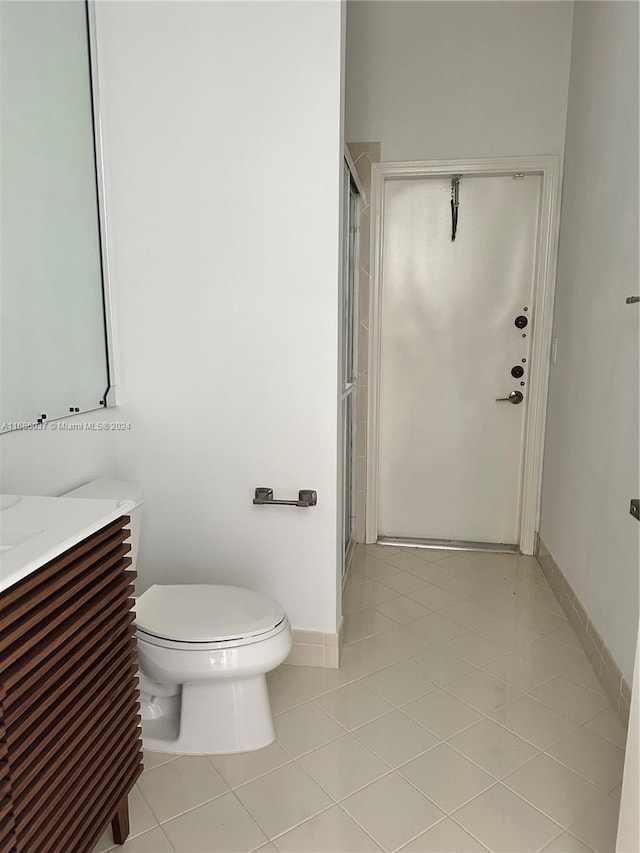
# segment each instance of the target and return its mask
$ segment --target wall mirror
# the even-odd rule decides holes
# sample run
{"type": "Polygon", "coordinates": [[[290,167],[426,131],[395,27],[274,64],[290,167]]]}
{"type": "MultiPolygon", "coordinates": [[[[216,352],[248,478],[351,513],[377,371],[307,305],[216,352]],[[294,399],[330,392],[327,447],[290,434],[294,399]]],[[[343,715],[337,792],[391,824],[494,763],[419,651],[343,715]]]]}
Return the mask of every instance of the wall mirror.
{"type": "Polygon", "coordinates": [[[109,385],[96,153],[94,132],[88,8],[84,0],[1,0],[0,5],[0,146],[0,432],[23,428],[45,417],[47,421],[105,406],[109,385]]]}

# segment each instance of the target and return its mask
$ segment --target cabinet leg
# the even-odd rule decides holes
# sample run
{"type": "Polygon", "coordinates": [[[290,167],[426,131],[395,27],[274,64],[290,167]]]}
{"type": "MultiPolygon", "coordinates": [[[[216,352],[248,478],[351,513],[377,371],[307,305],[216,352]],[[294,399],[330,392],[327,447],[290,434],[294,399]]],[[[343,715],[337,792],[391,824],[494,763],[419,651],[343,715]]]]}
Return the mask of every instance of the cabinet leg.
{"type": "Polygon", "coordinates": [[[111,823],[114,842],[118,844],[124,844],[130,831],[129,820],[128,795],[125,795],[120,802],[111,823]]]}

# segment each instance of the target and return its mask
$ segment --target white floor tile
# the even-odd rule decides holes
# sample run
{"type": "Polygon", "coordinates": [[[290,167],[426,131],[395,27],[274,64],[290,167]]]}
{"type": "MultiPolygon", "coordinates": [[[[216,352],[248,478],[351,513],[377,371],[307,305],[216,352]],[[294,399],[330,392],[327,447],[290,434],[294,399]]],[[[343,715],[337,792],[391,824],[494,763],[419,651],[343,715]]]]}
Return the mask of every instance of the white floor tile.
{"type": "Polygon", "coordinates": [[[264,845],[269,840],[234,794],[230,793],[166,823],[163,828],[176,853],[243,853],[247,853],[264,845]]]}
{"type": "Polygon", "coordinates": [[[344,642],[347,645],[354,643],[395,627],[397,623],[385,616],[374,608],[367,608],[367,609],[355,611],[344,618],[343,630],[344,642]]]}
{"type": "Polygon", "coordinates": [[[593,784],[608,792],[621,783],[624,763],[624,751],[583,727],[579,727],[558,741],[546,751],[550,755],[588,779],[593,784]]]}
{"type": "Polygon", "coordinates": [[[312,702],[307,703],[277,716],[274,719],[277,742],[293,757],[299,756],[328,742],[345,733],[345,729],[323,710],[312,702]]]}
{"type": "Polygon", "coordinates": [[[293,759],[276,741],[266,748],[249,752],[227,755],[215,755],[207,756],[210,762],[230,787],[234,788],[289,762],[293,759]]]}
{"type": "Polygon", "coordinates": [[[165,753],[160,753],[147,750],[143,750],[143,755],[144,771],[150,770],[163,764],[176,760],[182,756],[165,753]]]}
{"type": "Polygon", "coordinates": [[[130,833],[131,837],[141,834],[157,826],[158,822],[141,793],[138,782],[129,795],[129,807],[130,833]]]}
{"type": "Polygon", "coordinates": [[[338,801],[364,787],[389,772],[389,767],[357,739],[351,735],[346,735],[300,758],[298,763],[306,773],[320,785],[334,800],[338,801]]]}
{"type": "Polygon", "coordinates": [[[334,806],[277,838],[277,849],[284,853],[377,853],[382,850],[365,831],[343,810],[338,806],[334,806]]]}
{"type": "Polygon", "coordinates": [[[556,629],[549,634],[550,639],[564,644],[581,651],[584,650],[574,629],[569,625],[556,629]]]}
{"type": "Polygon", "coordinates": [[[411,622],[407,627],[398,626],[393,629],[377,635],[372,638],[372,645],[394,661],[404,660],[430,648],[432,644],[428,639],[418,633],[413,632],[412,627],[422,620],[411,622]]]}
{"type": "Polygon", "coordinates": [[[508,618],[513,618],[518,611],[518,604],[515,600],[513,593],[506,590],[502,591],[494,589],[485,589],[475,593],[471,598],[475,603],[489,611],[495,613],[497,617],[508,618]]]}
{"type": "Polygon", "coordinates": [[[403,711],[438,737],[442,739],[448,738],[483,718],[482,715],[474,709],[442,690],[438,689],[426,695],[403,706],[403,711]]]}
{"type": "Polygon", "coordinates": [[[435,585],[432,584],[408,594],[408,597],[432,611],[440,611],[457,603],[462,600],[460,598],[435,585]]]}
{"type": "Polygon", "coordinates": [[[391,773],[343,801],[342,805],[361,826],[387,851],[393,851],[423,832],[443,817],[443,812],[397,774],[391,773]]]}
{"type": "Polygon", "coordinates": [[[333,800],[296,764],[289,764],[234,790],[235,794],[260,827],[271,839],[313,816],[331,805],[333,800]]]}
{"type": "Polygon", "coordinates": [[[426,639],[433,645],[440,645],[453,638],[458,637],[462,634],[466,633],[467,629],[455,622],[442,616],[440,611],[437,613],[432,613],[411,623],[410,630],[418,634],[426,639]]]}
{"type": "Polygon", "coordinates": [[[400,706],[427,693],[436,688],[435,684],[408,667],[405,662],[401,662],[363,678],[361,683],[373,690],[395,706],[400,706]]]}
{"type": "Polygon", "coordinates": [[[577,723],[582,724],[590,719],[608,706],[608,701],[603,697],[599,696],[562,676],[558,676],[557,678],[541,686],[530,694],[533,698],[577,723]]]}
{"type": "Polygon", "coordinates": [[[621,798],[622,785],[620,784],[612,789],[609,794],[612,798],[620,802],[621,798]]]}
{"type": "Polygon", "coordinates": [[[228,756],[174,756],[146,752],[146,769],[131,797],[131,838],[124,848],[115,848],[108,832],[93,853],[122,849],[126,853],[282,853],[416,853],[526,853],[613,853],[625,734],[571,628],[536,561],[528,557],[375,546],[358,546],[343,597],[346,641],[339,670],[283,665],[268,676],[278,741],[261,751],[228,756]]]}
{"type": "Polygon", "coordinates": [[[583,651],[574,649],[561,643],[555,642],[547,636],[543,636],[522,648],[520,652],[524,656],[536,661],[541,665],[561,673],[582,663],[587,659],[583,651]]]}
{"type": "Polygon", "coordinates": [[[342,687],[337,690],[319,697],[314,701],[343,726],[350,730],[392,710],[393,706],[376,693],[366,687],[360,681],[342,687]]]}
{"type": "Polygon", "coordinates": [[[434,683],[442,686],[473,670],[472,665],[438,647],[404,661],[404,665],[422,675],[434,683]]]}
{"type": "Polygon", "coordinates": [[[603,797],[599,802],[569,827],[570,832],[578,837],[597,853],[610,853],[615,850],[619,811],[619,803],[610,797],[603,797]]]}
{"type": "Polygon", "coordinates": [[[605,795],[584,778],[544,753],[539,755],[504,779],[504,784],[564,827],[569,827],[593,807],[605,795]]]}
{"type": "Polygon", "coordinates": [[[475,670],[446,685],[445,690],[485,714],[490,714],[502,706],[522,697],[522,693],[504,682],[481,670],[475,670]]]}
{"type": "Polygon", "coordinates": [[[473,573],[465,575],[457,575],[448,579],[437,581],[438,585],[444,589],[463,599],[472,599],[474,596],[479,595],[486,591],[486,584],[479,578],[475,578],[473,573]]]}
{"type": "Polygon", "coordinates": [[[94,850],[95,853],[99,850],[111,850],[123,853],[174,853],[174,849],[163,831],[159,826],[135,837],[130,837],[124,845],[114,845],[110,847],[103,848],[99,847],[94,850]]]}
{"type": "Polygon", "coordinates": [[[450,739],[449,744],[455,748],[495,777],[501,778],[529,760],[537,754],[537,749],[511,732],[486,718],[450,739]]]}
{"type": "Polygon", "coordinates": [[[362,572],[369,578],[378,580],[398,572],[397,567],[391,565],[387,562],[371,557],[367,556],[366,561],[359,569],[362,572]]]}
{"type": "Polygon", "coordinates": [[[399,768],[398,772],[416,787],[445,812],[450,813],[495,783],[495,779],[446,744],[442,743],[399,768]]]}
{"type": "Polygon", "coordinates": [[[426,548],[414,549],[419,552],[419,554],[426,562],[435,563],[452,554],[451,549],[426,548]]]}
{"type": "Polygon", "coordinates": [[[560,827],[530,805],[499,783],[489,789],[454,813],[454,819],[494,853],[535,853],[549,841],[558,834],[560,827]]]}
{"type": "Polygon", "coordinates": [[[364,583],[357,585],[346,590],[343,599],[343,614],[346,615],[362,609],[368,608],[392,598],[396,597],[398,593],[394,590],[376,581],[366,579],[364,583]]]}
{"type": "Polygon", "coordinates": [[[392,619],[400,625],[404,625],[408,623],[424,616],[432,611],[404,595],[400,595],[376,606],[376,609],[384,615],[392,619]]]}
{"type": "Polygon", "coordinates": [[[466,553],[462,554],[449,552],[449,554],[439,559],[438,564],[443,566],[452,572],[463,574],[471,571],[482,566],[484,562],[484,555],[478,559],[478,555],[471,553],[466,553]]]}
{"type": "Polygon", "coordinates": [[[506,648],[486,639],[474,632],[470,632],[458,637],[442,645],[443,649],[461,658],[476,667],[480,667],[504,655],[509,649],[506,648]]]}
{"type": "Polygon", "coordinates": [[[328,669],[319,667],[293,666],[290,671],[294,685],[309,698],[313,698],[327,692],[334,690],[343,685],[352,681],[354,677],[345,672],[343,668],[337,669],[328,669]]]}
{"type": "Polygon", "coordinates": [[[593,853],[593,851],[574,836],[565,831],[556,837],[549,845],[545,846],[541,853],[593,853]]]}
{"type": "Polygon", "coordinates": [[[348,572],[348,575],[343,588],[345,591],[350,589],[367,581],[367,577],[363,572],[358,569],[354,557],[354,560],[348,572]]]}
{"type": "Polygon", "coordinates": [[[407,571],[417,566],[423,565],[426,561],[423,556],[423,552],[419,550],[401,547],[388,547],[382,556],[383,560],[398,569],[407,571]]]}
{"type": "Polygon", "coordinates": [[[521,691],[527,693],[556,677],[556,673],[526,658],[515,653],[510,653],[483,666],[484,671],[506,682],[521,691]]]}
{"type": "Polygon", "coordinates": [[[354,730],[353,734],[381,758],[391,766],[396,767],[414,758],[418,755],[435,746],[440,742],[438,738],[415,721],[399,711],[393,711],[354,730]]]}
{"type": "Polygon", "coordinates": [[[510,651],[518,651],[541,637],[544,632],[541,628],[527,623],[516,615],[497,619],[476,629],[477,634],[496,643],[510,651]]]}
{"type": "Polygon", "coordinates": [[[290,669],[274,676],[268,680],[268,690],[272,713],[277,714],[281,713],[305,702],[308,697],[297,688],[295,675],[290,669]]]}
{"type": "Polygon", "coordinates": [[[485,853],[486,848],[470,835],[450,818],[446,818],[402,848],[401,853],[485,853]]]}
{"type": "Polygon", "coordinates": [[[340,669],[357,678],[379,670],[389,666],[395,662],[389,656],[382,654],[368,639],[352,645],[345,646],[342,653],[340,663],[340,669]]]}
{"type": "Polygon", "coordinates": [[[451,580],[455,577],[455,573],[451,570],[435,562],[428,561],[421,566],[414,567],[409,570],[411,574],[429,584],[439,584],[451,580]]]}
{"type": "Polygon", "coordinates": [[[405,571],[383,577],[380,582],[398,594],[407,594],[425,587],[429,582],[405,571]]]}
{"type": "Polygon", "coordinates": [[[576,723],[529,697],[525,696],[515,702],[500,709],[491,715],[494,720],[514,732],[540,749],[545,749],[576,728],[576,723]]]}
{"type": "Polygon", "coordinates": [[[206,758],[202,756],[183,756],[177,760],[149,771],[141,776],[138,784],[145,799],[159,822],[163,822],[210,800],[228,791],[228,786],[206,758]]]}
{"type": "Polygon", "coordinates": [[[92,852],[93,853],[107,853],[107,851],[111,851],[115,846],[110,826],[102,835],[92,852]]]}
{"type": "Polygon", "coordinates": [[[583,662],[571,667],[564,668],[562,674],[568,679],[584,687],[602,697],[607,697],[599,680],[589,660],[584,660],[583,662]]]}
{"type": "Polygon", "coordinates": [[[623,727],[616,713],[610,707],[605,709],[584,724],[586,728],[604,738],[619,748],[624,749],[626,744],[626,731],[623,727]]]}
{"type": "Polygon", "coordinates": [[[470,601],[462,601],[443,610],[439,611],[441,616],[445,617],[471,630],[496,621],[496,615],[470,601]]]}

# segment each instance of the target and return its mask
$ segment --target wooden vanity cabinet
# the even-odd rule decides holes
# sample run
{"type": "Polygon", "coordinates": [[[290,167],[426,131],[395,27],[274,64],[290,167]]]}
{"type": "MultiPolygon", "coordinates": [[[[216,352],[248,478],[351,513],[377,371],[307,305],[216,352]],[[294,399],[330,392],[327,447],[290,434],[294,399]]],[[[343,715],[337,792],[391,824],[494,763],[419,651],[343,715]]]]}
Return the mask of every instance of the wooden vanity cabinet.
{"type": "Polygon", "coordinates": [[[128,795],[143,769],[133,599],[135,573],[130,570],[128,517],[120,517],[0,593],[0,853],[91,853],[104,830],[111,822],[115,841],[123,844],[128,832],[128,795]]]}

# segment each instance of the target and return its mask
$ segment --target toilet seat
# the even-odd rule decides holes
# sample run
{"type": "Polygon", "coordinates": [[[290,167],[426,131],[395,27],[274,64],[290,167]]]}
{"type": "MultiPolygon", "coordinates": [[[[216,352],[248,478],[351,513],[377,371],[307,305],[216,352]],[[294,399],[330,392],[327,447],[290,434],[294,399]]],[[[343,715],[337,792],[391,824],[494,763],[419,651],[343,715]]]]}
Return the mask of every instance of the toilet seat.
{"type": "Polygon", "coordinates": [[[277,602],[252,590],[241,587],[222,585],[194,585],[154,585],[138,598],[136,604],[136,621],[138,638],[151,644],[166,648],[199,650],[231,648],[265,640],[285,629],[289,623],[284,610],[277,602]]]}

